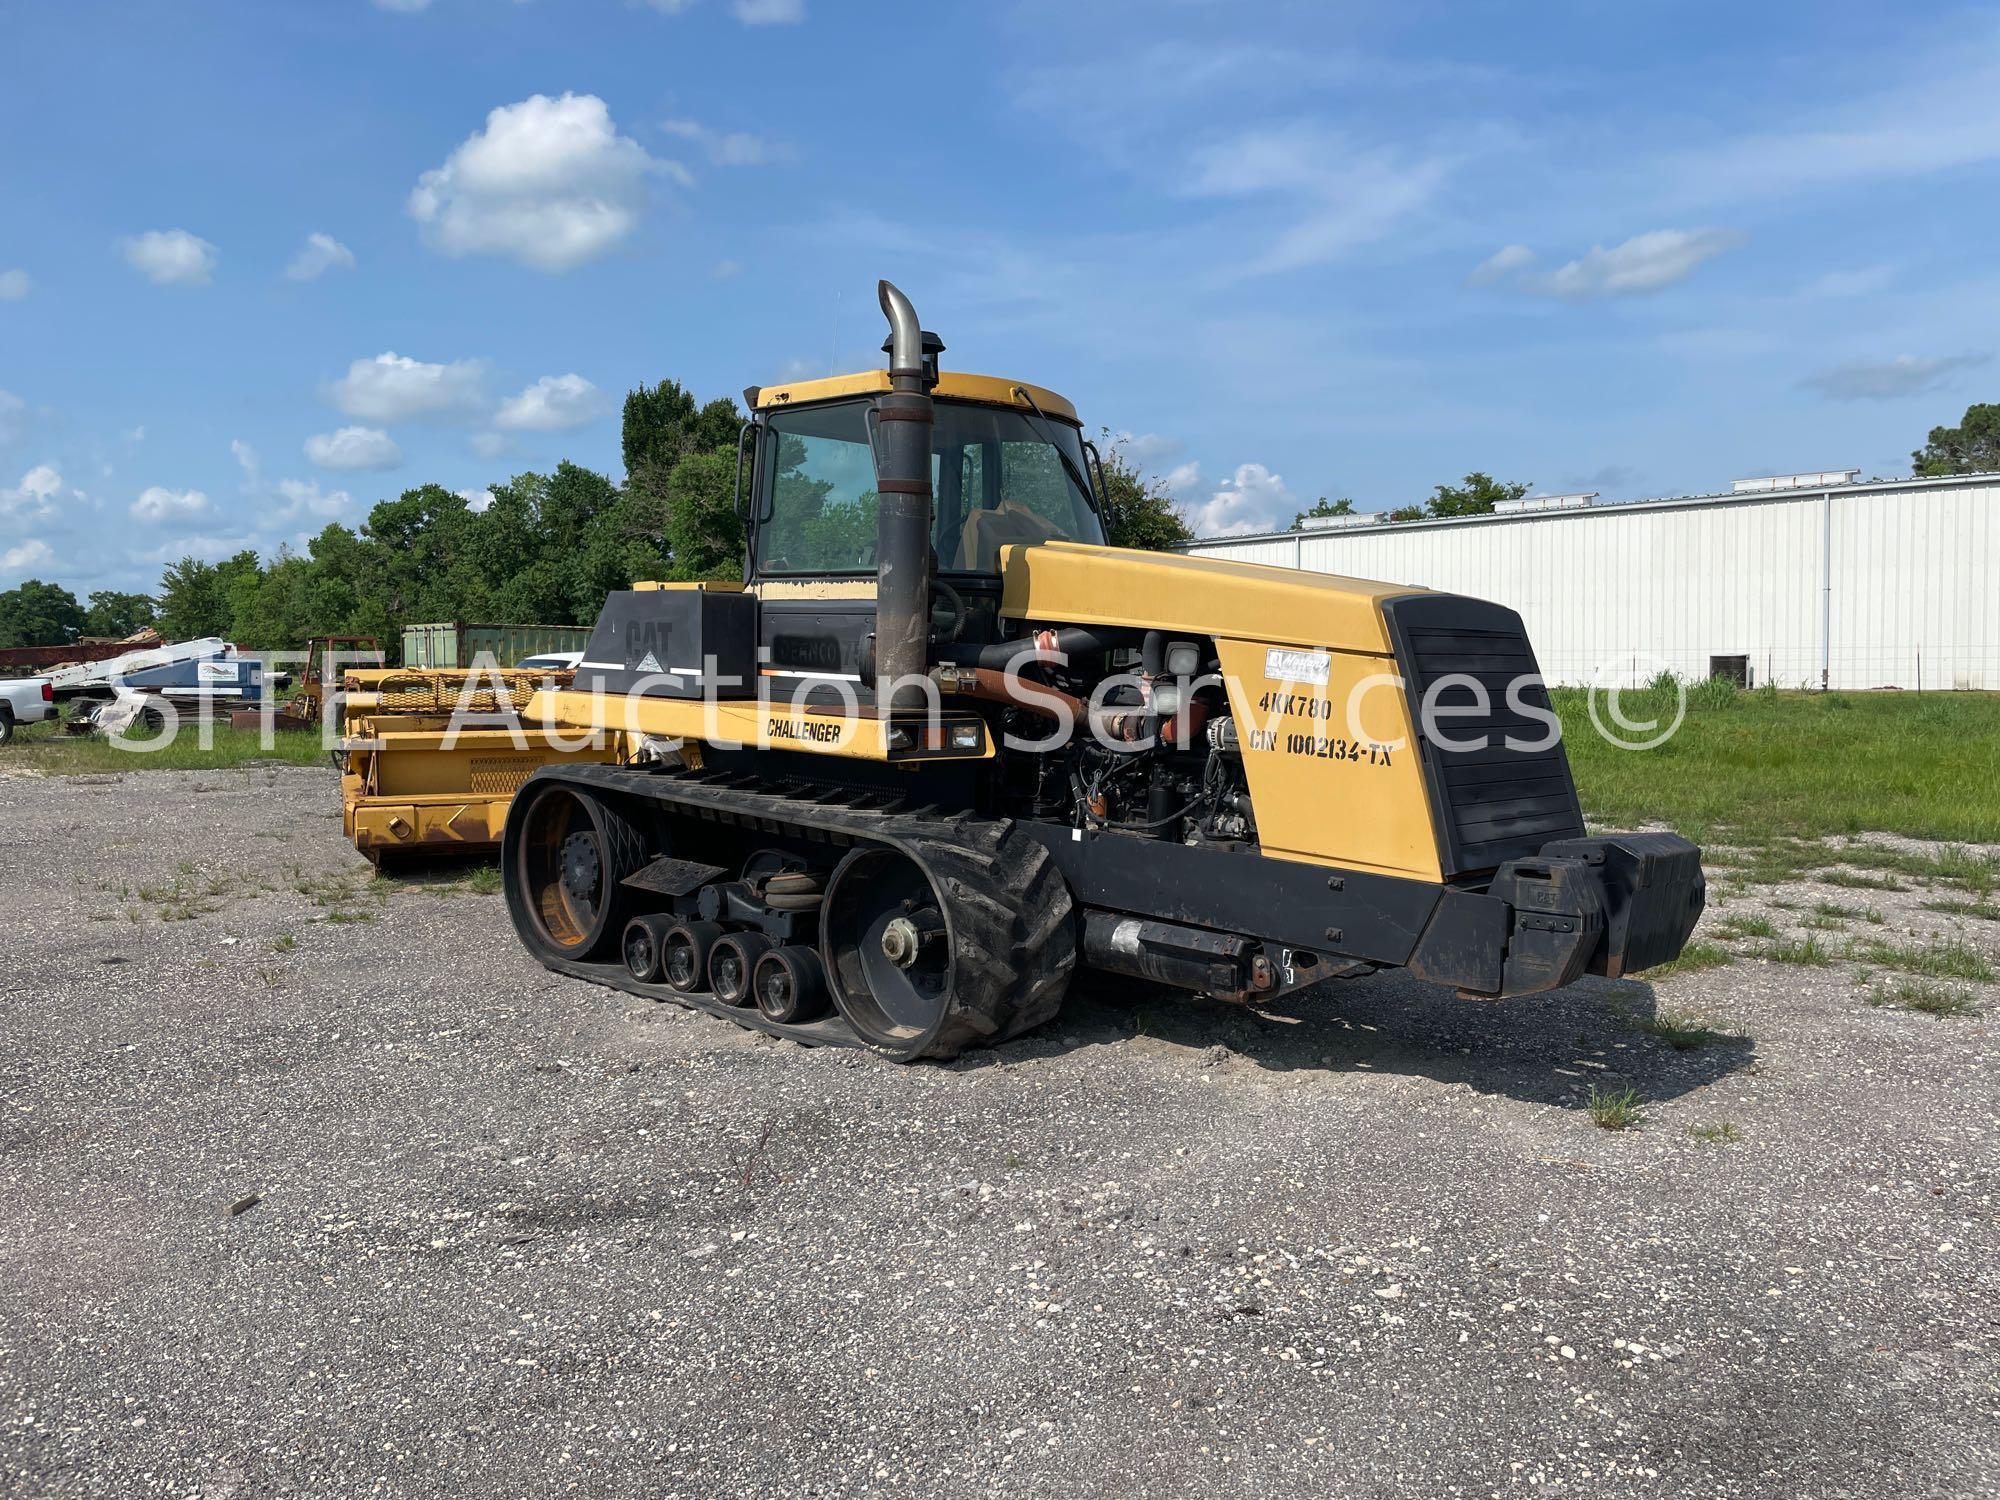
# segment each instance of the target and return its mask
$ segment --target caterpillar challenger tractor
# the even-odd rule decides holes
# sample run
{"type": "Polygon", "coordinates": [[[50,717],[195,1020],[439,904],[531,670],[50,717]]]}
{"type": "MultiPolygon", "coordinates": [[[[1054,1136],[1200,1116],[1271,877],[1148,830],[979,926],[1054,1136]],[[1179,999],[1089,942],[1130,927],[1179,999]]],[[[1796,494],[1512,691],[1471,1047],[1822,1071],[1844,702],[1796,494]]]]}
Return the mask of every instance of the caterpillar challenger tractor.
{"type": "Polygon", "coordinates": [[[1080,968],[1255,1004],[1325,980],[1399,966],[1472,998],[1504,998],[1660,964],[1678,954],[1704,904],[1698,849],[1670,833],[1587,835],[1559,733],[1518,615],[1498,605],[1417,588],[1104,545],[1101,466],[1069,403],[1041,387],[941,370],[942,341],[922,329],[907,297],[882,282],[888,369],[749,391],[737,477],[749,554],[738,584],[643,584],[609,597],[572,684],[531,699],[525,716],[558,731],[615,737],[615,763],[549,765],[524,783],[504,826],[504,886],[518,934],[547,966],[810,1043],[859,1045],[904,1062],[1009,1039],[1052,1018],[1080,968]]]}

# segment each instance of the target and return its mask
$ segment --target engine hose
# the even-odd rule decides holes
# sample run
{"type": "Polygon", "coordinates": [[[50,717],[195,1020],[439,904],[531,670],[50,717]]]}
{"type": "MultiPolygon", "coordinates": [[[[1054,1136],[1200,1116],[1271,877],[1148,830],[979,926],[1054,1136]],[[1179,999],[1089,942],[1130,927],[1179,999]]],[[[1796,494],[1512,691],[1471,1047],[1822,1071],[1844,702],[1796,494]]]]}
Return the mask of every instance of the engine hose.
{"type": "Polygon", "coordinates": [[[981,645],[949,643],[940,646],[936,652],[937,659],[951,665],[989,668],[1004,672],[1010,665],[1027,663],[1059,653],[1071,663],[1083,658],[1099,660],[1112,648],[1109,642],[1097,632],[1081,627],[1065,627],[1059,629],[1035,631],[1029,636],[981,645]]]}

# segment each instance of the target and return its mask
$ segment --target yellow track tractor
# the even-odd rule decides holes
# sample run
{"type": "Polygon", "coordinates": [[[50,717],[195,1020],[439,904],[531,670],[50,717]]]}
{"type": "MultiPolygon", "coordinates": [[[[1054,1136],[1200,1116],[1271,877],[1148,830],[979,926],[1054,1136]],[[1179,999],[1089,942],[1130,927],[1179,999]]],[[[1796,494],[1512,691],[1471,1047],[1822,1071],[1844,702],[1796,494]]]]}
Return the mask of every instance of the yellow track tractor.
{"type": "Polygon", "coordinates": [[[943,343],[922,329],[907,298],[883,282],[888,369],[751,391],[738,454],[739,507],[749,539],[744,585],[648,585],[609,597],[572,684],[535,695],[525,717],[617,743],[617,764],[549,766],[529,778],[506,818],[502,868],[512,918],[526,945],[549,967],[807,1042],[861,1045],[898,1060],[948,1056],[1047,1022],[1080,967],[1253,1003],[1323,980],[1397,965],[1475,998],[1502,998],[1648,967],[1678,954],[1705,899],[1698,849],[1668,833],[1589,835],[1522,621],[1503,606],[1417,588],[1104,545],[1101,468],[1070,404],[1041,387],[939,369],[943,343]]]}

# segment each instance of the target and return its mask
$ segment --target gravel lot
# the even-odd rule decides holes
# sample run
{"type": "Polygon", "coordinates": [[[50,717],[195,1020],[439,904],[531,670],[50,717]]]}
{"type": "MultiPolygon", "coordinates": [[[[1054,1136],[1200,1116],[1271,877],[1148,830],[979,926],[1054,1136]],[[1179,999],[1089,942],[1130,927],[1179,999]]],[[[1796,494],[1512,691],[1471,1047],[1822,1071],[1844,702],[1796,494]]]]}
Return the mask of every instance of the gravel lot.
{"type": "Polygon", "coordinates": [[[1472,1005],[1392,974],[1309,995],[1267,1017],[1179,999],[1094,997],[1086,980],[1052,1031],[948,1066],[892,1067],[847,1051],[810,1051],[544,972],[518,948],[498,896],[450,879],[376,884],[341,837],[330,772],[259,770],[0,781],[0,841],[10,874],[0,1059],[0,1489],[10,1494],[1289,1495],[1628,1494],[1979,1495],[1999,1488],[1993,987],[1971,1019],[1866,1007],[1852,972],[1747,961],[1649,986],[1598,982],[1508,1005],[1472,1005]],[[1727,1036],[1682,1053],[1638,1029],[1658,1004],[1695,1008],[1727,1036]],[[1599,1130],[1581,1101],[1592,1083],[1634,1085],[1648,1104],[1639,1129],[1599,1130]]]}

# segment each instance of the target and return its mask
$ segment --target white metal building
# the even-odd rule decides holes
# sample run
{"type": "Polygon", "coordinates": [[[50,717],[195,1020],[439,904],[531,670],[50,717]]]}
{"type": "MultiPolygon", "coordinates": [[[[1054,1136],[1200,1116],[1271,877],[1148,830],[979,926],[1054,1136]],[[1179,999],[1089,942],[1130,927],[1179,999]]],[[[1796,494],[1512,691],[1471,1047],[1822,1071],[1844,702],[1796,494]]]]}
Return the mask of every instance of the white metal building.
{"type": "Polygon", "coordinates": [[[1687,676],[1739,673],[1748,683],[1798,687],[2000,690],[2000,474],[1856,483],[1850,471],[1741,482],[1729,493],[1607,504],[1587,495],[1531,497],[1485,517],[1391,523],[1377,517],[1337,518],[1302,531],[1195,541],[1184,550],[1205,555],[1411,584],[1503,602],[1522,614],[1545,676],[1552,683],[1633,683],[1666,668],[1687,676]]]}

